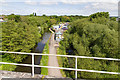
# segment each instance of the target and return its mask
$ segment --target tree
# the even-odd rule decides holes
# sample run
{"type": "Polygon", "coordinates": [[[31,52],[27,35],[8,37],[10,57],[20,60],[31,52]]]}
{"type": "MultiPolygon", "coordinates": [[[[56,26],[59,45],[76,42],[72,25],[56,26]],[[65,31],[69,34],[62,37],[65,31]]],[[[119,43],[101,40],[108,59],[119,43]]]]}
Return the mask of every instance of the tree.
{"type": "Polygon", "coordinates": [[[35,16],[38,16],[36,14],[35,12],[35,16]]]}
{"type": "Polygon", "coordinates": [[[98,12],[94,14],[92,14],[89,16],[90,20],[91,21],[93,21],[91,20],[99,17],[102,17],[109,18],[109,12],[98,12]]]}
{"type": "Polygon", "coordinates": [[[56,24],[57,21],[54,19],[50,19],[50,21],[51,25],[56,24]]]}
{"type": "Polygon", "coordinates": [[[61,19],[62,22],[70,22],[70,18],[66,16],[62,16],[61,19]]]}
{"type": "MultiPolygon", "coordinates": [[[[120,58],[120,56],[118,52],[118,34],[117,26],[118,24],[114,21],[110,21],[108,18],[108,13],[99,13],[97,14],[93,14],[92,17],[92,21],[90,21],[87,19],[82,19],[76,20],[72,22],[71,22],[70,26],[68,30],[65,34],[64,37],[64,41],[63,39],[60,43],[60,46],[59,51],[61,51],[60,53],[71,55],[84,56],[100,57],[115,58],[120,58]],[[74,51],[71,53],[68,51],[70,50],[74,51]]],[[[78,68],[81,69],[95,70],[104,71],[114,71],[119,72],[118,67],[120,64],[116,62],[112,62],[112,63],[108,61],[99,60],[89,59],[78,59],[78,68]]],[[[78,78],[118,78],[118,75],[100,74],[96,73],[82,72],[78,72],[78,78]]],[[[62,58],[62,61],[64,62],[61,62],[64,68],[65,67],[73,67],[76,65],[74,64],[75,60],[73,58],[72,60],[68,58],[62,58]],[[71,63],[73,64],[70,64],[71,63]]],[[[73,78],[74,78],[74,71],[64,71],[66,75],[67,76],[73,78]]]]}
{"type": "Polygon", "coordinates": [[[110,18],[112,21],[116,21],[116,17],[112,17],[110,18]]]}
{"type": "MultiPolygon", "coordinates": [[[[10,20],[4,23],[3,22],[1,26],[3,30],[2,31],[2,50],[4,51],[8,51],[23,52],[32,52],[34,49],[36,45],[40,39],[41,35],[38,30],[37,24],[36,22],[38,18],[36,17],[23,16],[22,15],[21,21],[19,21],[19,17],[21,17],[21,16],[15,15],[12,15],[8,16],[9,19],[10,20]],[[35,20],[30,20],[33,19],[35,20]],[[32,22],[33,21],[35,22],[32,22]]],[[[17,63],[18,62],[22,62],[24,58],[25,59],[27,56],[27,55],[11,54],[3,54],[2,56],[2,60],[5,62],[9,62],[13,63],[13,62],[17,63]]],[[[10,70],[13,70],[17,67],[13,66],[7,65],[2,65],[3,67],[7,67],[2,69],[6,69],[10,67],[9,71],[10,70]]]]}
{"type": "Polygon", "coordinates": [[[21,21],[21,17],[18,15],[10,14],[12,15],[8,15],[8,20],[15,20],[13,21],[17,22],[21,21]]]}
{"type": "Polygon", "coordinates": [[[47,15],[43,14],[44,17],[47,15]]]}
{"type": "Polygon", "coordinates": [[[34,14],[30,14],[30,17],[34,16],[34,14]]]}

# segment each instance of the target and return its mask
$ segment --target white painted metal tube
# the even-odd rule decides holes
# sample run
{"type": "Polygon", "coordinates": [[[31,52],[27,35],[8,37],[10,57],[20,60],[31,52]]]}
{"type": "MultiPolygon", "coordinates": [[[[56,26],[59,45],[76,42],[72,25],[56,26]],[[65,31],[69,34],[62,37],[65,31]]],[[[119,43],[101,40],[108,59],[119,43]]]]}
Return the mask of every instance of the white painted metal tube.
{"type": "MultiPolygon", "coordinates": [[[[34,65],[34,67],[38,67],[51,68],[59,69],[68,70],[79,71],[92,72],[100,73],[111,74],[119,74],[120,76],[120,73],[118,72],[112,72],[102,71],[92,70],[80,69],[68,68],[58,67],[50,66],[46,66],[34,65]]],[[[1,64],[9,64],[13,65],[26,66],[32,67],[32,65],[28,64],[23,64],[13,63],[1,62],[0,63],[1,64]]]]}
{"type": "Polygon", "coordinates": [[[77,78],[77,56],[75,59],[75,70],[76,68],[75,75],[76,80],[77,78]]]}
{"type": "Polygon", "coordinates": [[[0,64],[9,64],[13,65],[26,66],[32,67],[32,76],[33,78],[35,73],[34,72],[34,67],[40,67],[49,68],[53,68],[67,70],[74,70],[75,72],[75,77],[77,80],[77,71],[81,71],[90,72],[102,73],[109,74],[120,74],[119,72],[111,72],[103,71],[91,70],[81,69],[77,69],[77,58],[82,58],[95,59],[108,60],[120,61],[120,59],[111,58],[107,58],[95,57],[81,56],[67,55],[62,55],[48,54],[35,53],[31,53],[19,52],[14,52],[4,51],[0,51],[0,53],[8,53],[19,54],[23,54],[32,55],[32,65],[28,64],[22,64],[14,63],[0,62],[0,64]],[[73,68],[65,68],[61,67],[47,66],[34,65],[34,55],[41,55],[45,56],[43,55],[52,56],[66,57],[70,57],[75,58],[75,69],[73,68]]]}
{"type": "Polygon", "coordinates": [[[32,77],[34,77],[34,54],[32,54],[32,77]]]}
{"type": "Polygon", "coordinates": [[[71,57],[75,58],[75,57],[79,58],[83,58],[96,59],[109,60],[120,61],[120,59],[111,58],[107,58],[95,57],[82,56],[69,55],[59,55],[51,54],[47,54],[35,53],[31,53],[19,52],[14,52],[4,51],[0,51],[0,53],[9,53],[20,54],[24,54],[33,55],[31,54],[38,55],[43,55],[54,56],[67,57],[71,57]]]}

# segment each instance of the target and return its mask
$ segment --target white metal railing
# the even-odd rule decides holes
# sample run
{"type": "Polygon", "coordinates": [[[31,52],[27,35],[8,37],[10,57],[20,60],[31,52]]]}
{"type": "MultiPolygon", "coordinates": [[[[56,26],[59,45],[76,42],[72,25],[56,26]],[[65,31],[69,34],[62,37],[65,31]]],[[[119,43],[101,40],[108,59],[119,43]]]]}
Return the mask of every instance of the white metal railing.
{"type": "Polygon", "coordinates": [[[49,68],[53,68],[67,70],[71,70],[75,71],[75,78],[77,78],[77,71],[81,71],[92,72],[100,73],[113,74],[119,74],[120,76],[120,73],[118,72],[111,72],[103,71],[91,70],[81,69],[77,69],[77,58],[83,58],[96,59],[109,60],[120,61],[120,59],[110,58],[104,58],[98,57],[94,57],[80,56],[66,55],[61,55],[47,54],[43,54],[39,53],[41,54],[36,53],[32,53],[18,52],[14,52],[4,51],[0,51],[0,53],[10,53],[19,54],[23,54],[32,55],[32,65],[30,64],[22,64],[14,63],[0,62],[0,64],[9,64],[13,65],[26,66],[32,67],[32,75],[34,78],[34,67],[40,67],[49,68]],[[66,57],[71,57],[76,59],[75,62],[75,68],[67,68],[61,67],[47,66],[34,65],[34,55],[40,55],[45,56],[45,55],[49,56],[53,56],[66,57]]]}

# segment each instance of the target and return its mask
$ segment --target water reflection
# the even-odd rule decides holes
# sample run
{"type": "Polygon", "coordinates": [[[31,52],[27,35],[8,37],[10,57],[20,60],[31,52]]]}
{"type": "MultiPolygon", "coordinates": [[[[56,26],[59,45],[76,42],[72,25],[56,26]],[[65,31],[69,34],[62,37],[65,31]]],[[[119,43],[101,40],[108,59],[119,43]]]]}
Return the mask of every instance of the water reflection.
{"type": "MultiPolygon", "coordinates": [[[[43,38],[41,42],[39,42],[35,50],[36,53],[42,53],[43,50],[46,42],[47,42],[51,34],[52,33],[45,33],[43,36],[43,38]]],[[[17,66],[16,70],[14,71],[21,72],[26,72],[31,73],[32,72],[32,68],[30,67],[21,66],[17,66]]],[[[31,64],[32,60],[31,61],[32,57],[30,55],[21,63],[24,64],[31,64]]],[[[35,65],[39,65],[40,63],[41,57],[43,56],[35,56],[35,63],[34,61],[35,65]]],[[[41,68],[35,68],[35,74],[40,74],[41,72],[41,68]]]]}

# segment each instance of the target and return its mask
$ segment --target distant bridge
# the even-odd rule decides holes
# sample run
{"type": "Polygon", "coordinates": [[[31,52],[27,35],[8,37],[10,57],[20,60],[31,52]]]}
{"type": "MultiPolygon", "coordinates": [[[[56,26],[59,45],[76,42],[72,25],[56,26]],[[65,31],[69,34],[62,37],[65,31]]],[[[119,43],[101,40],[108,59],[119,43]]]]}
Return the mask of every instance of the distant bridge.
{"type": "Polygon", "coordinates": [[[118,72],[113,72],[101,71],[93,70],[79,69],[77,67],[77,59],[80,58],[94,59],[107,60],[116,61],[120,61],[120,59],[111,58],[107,58],[95,57],[79,56],[67,55],[60,55],[48,54],[44,54],[32,53],[18,52],[14,52],[4,51],[0,51],[0,53],[4,53],[15,54],[25,54],[33,56],[32,57],[32,65],[28,64],[25,64],[13,63],[4,62],[0,62],[0,64],[8,64],[21,66],[25,66],[32,67],[32,75],[34,78],[34,67],[40,67],[49,68],[53,68],[67,70],[71,70],[75,71],[75,78],[77,78],[77,71],[93,72],[98,73],[112,74],[116,74],[120,75],[120,73],[118,72]],[[35,65],[34,62],[34,57],[35,55],[40,55],[45,56],[45,55],[50,56],[54,56],[58,57],[56,56],[63,57],[71,57],[76,59],[75,62],[75,68],[67,68],[61,67],[49,66],[45,66],[35,65]]]}

